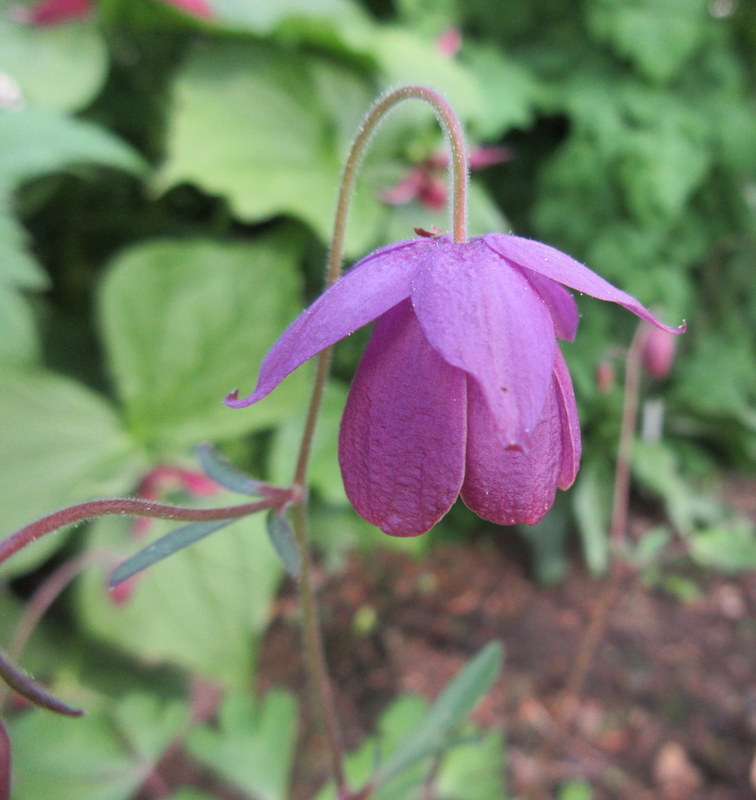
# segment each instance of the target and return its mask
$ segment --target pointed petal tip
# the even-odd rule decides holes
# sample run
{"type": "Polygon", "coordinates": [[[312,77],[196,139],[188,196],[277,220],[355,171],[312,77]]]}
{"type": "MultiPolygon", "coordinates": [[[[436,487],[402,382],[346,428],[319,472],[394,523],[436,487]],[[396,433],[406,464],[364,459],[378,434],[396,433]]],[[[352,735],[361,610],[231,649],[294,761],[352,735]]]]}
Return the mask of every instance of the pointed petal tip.
{"type": "Polygon", "coordinates": [[[248,407],[250,405],[254,402],[254,395],[239,399],[239,389],[235,389],[225,396],[224,403],[230,408],[236,409],[248,407]]]}

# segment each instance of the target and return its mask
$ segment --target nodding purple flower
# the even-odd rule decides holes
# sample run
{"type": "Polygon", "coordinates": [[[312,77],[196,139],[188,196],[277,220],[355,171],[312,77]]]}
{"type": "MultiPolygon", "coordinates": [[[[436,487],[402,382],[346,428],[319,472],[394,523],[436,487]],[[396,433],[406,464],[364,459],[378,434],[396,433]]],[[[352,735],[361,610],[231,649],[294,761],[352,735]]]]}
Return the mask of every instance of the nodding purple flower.
{"type": "Polygon", "coordinates": [[[556,339],[573,340],[579,320],[576,304],[564,286],[622,306],[666,332],[683,332],[660,322],[640,303],[565,254],[547,245],[511,235],[491,234],[454,244],[448,236],[403,241],[378,250],[361,260],[295,320],[264,359],[255,393],[241,400],[234,391],[225,401],[234,409],[258,402],[304,361],[373,320],[376,325],[354,377],[341,425],[338,455],[347,494],[358,513],[390,535],[411,536],[426,532],[448,512],[458,495],[478,516],[498,524],[537,523],[552,505],[557,487],[566,489],[573,483],[580,463],[581,441],[572,383],[556,339]]]}

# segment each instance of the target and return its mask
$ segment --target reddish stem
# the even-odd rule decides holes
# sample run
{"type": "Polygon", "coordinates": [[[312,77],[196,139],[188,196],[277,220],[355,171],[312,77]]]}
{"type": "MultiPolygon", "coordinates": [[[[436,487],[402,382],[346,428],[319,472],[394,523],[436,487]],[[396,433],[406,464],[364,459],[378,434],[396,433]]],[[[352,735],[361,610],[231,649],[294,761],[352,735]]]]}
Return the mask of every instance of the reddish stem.
{"type": "Polygon", "coordinates": [[[183,521],[202,521],[240,518],[270,508],[282,508],[294,499],[292,489],[274,489],[268,491],[268,496],[264,500],[227,507],[197,509],[173,506],[144,500],[119,498],[91,501],[64,508],[31,523],[0,542],[0,564],[19,550],[48,533],[69,525],[100,516],[114,515],[151,517],[183,521]]]}

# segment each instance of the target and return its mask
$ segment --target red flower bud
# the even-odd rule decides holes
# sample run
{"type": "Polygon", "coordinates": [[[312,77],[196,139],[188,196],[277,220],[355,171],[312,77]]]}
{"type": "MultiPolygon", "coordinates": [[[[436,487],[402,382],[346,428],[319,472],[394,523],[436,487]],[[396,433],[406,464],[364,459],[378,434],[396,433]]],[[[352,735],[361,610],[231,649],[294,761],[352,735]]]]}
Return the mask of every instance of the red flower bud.
{"type": "Polygon", "coordinates": [[[676,337],[663,330],[649,326],[645,332],[641,354],[643,367],[651,378],[660,379],[666,377],[670,371],[674,360],[676,349],[676,337]]]}

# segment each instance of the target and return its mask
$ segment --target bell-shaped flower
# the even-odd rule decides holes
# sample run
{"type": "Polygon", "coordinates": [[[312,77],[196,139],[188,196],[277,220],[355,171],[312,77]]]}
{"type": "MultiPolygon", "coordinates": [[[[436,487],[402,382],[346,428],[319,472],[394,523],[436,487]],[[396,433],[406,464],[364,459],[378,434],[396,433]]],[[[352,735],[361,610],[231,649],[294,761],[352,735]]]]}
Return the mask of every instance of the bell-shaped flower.
{"type": "Polygon", "coordinates": [[[573,483],[579,467],[581,441],[572,383],[556,339],[573,340],[578,322],[577,306],[565,286],[623,306],[645,320],[669,332],[682,332],[661,323],[640,303],[565,254],[539,242],[504,234],[490,234],[455,244],[447,236],[404,241],[380,249],[362,259],[295,320],[264,359],[255,393],[241,400],[234,391],[225,401],[232,407],[248,406],[270,393],[284,377],[308,359],[373,320],[372,336],[355,374],[341,424],[339,458],[347,495],[359,514],[391,535],[410,536],[426,532],[446,514],[458,496],[480,517],[498,524],[537,523],[552,505],[557,487],[565,489],[573,483]]]}

